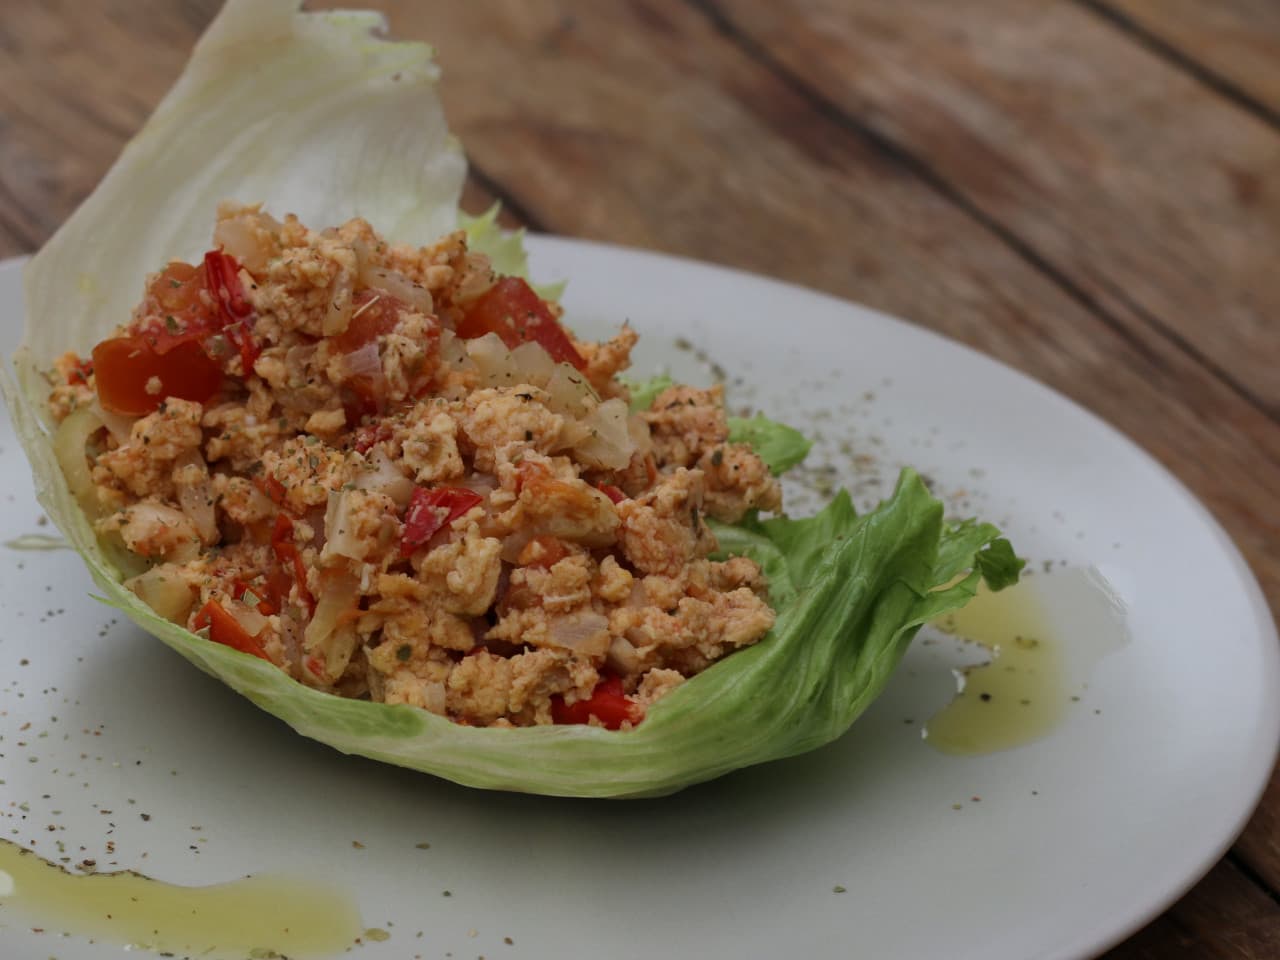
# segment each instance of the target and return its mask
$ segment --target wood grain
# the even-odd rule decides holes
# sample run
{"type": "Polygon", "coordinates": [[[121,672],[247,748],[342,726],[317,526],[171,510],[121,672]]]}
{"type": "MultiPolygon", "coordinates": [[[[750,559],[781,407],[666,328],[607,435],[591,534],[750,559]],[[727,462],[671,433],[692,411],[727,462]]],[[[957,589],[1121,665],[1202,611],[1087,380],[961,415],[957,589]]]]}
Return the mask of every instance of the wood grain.
{"type": "Polygon", "coordinates": [[[873,0],[803,0],[785,7],[742,0],[707,0],[706,5],[776,57],[777,62],[855,122],[905,151],[1024,247],[1029,259],[1051,264],[1075,291],[1126,328],[1152,327],[1189,350],[1274,417],[1280,415],[1280,340],[1274,322],[1280,311],[1280,285],[1271,282],[1273,255],[1280,243],[1280,190],[1273,189],[1280,164],[1280,133],[1138,44],[1120,30],[1069,0],[1029,4],[1018,0],[986,0],[963,4],[932,0],[894,6],[873,0]]]}
{"type": "MultiPolygon", "coordinates": [[[[463,202],[473,211],[505,197],[508,218],[557,232],[686,254],[782,277],[888,310],[972,344],[1062,390],[1136,438],[1202,497],[1243,547],[1276,611],[1280,611],[1280,379],[1276,379],[1280,282],[1270,264],[1279,248],[1276,130],[1095,11],[1066,2],[875,3],[870,0],[802,0],[786,8],[756,0],[647,0],[607,5],[578,0],[505,0],[483,4],[382,2],[400,35],[432,38],[446,70],[445,104],[476,168],[463,202]]],[[[36,248],[89,190],[171,81],[218,2],[8,0],[0,26],[0,256],[36,248]]],[[[1266,888],[1280,890],[1280,786],[1276,783],[1236,849],[1240,867],[1225,861],[1165,916],[1109,955],[1113,958],[1276,957],[1280,910],[1266,888]]],[[[1234,35],[1219,13],[1199,21],[1195,0],[1105,0],[1224,77],[1234,35]],[[1180,42],[1174,22],[1204,26],[1213,43],[1180,42]]],[[[1280,73],[1261,61],[1230,79],[1263,100],[1280,73]]],[[[1251,0],[1231,0],[1227,5],[1247,17],[1251,0]]]]}
{"type": "Polygon", "coordinates": [[[1280,4],[1266,0],[1089,0],[1099,12],[1116,17],[1154,41],[1156,46],[1210,82],[1220,84],[1228,95],[1235,94],[1274,122],[1280,119],[1280,71],[1276,70],[1280,54],[1280,4]]]}

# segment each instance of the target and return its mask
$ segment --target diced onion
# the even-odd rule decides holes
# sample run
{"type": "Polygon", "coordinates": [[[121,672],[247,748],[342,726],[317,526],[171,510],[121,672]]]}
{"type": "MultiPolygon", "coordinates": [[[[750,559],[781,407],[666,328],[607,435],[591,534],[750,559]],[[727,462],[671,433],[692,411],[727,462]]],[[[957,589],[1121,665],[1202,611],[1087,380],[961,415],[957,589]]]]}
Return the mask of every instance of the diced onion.
{"type": "Polygon", "coordinates": [[[433,299],[429,290],[420,284],[416,283],[397,271],[363,264],[359,272],[358,278],[361,286],[378,289],[401,301],[419,313],[432,316],[434,309],[433,299]]]}
{"type": "Polygon", "coordinates": [[[102,514],[93,480],[86,447],[92,436],[104,426],[103,419],[90,407],[82,407],[69,414],[59,425],[54,436],[54,453],[71,492],[83,511],[92,520],[102,514]]]}
{"type": "Polygon", "coordinates": [[[583,418],[582,423],[589,428],[589,436],[575,445],[579,459],[588,465],[606,469],[617,470],[625,468],[630,461],[635,448],[628,425],[629,411],[627,403],[619,398],[613,398],[604,402],[583,418]]]}
{"type": "Polygon", "coordinates": [[[493,333],[488,333],[483,336],[466,341],[467,352],[487,386],[512,386],[516,379],[516,372],[509,352],[499,337],[493,333]]]}
{"type": "Polygon", "coordinates": [[[268,214],[243,208],[235,212],[219,208],[219,221],[214,228],[213,242],[237,260],[242,266],[252,272],[264,271],[275,252],[275,239],[282,225],[268,214]]]}
{"type": "Polygon", "coordinates": [[[346,270],[341,270],[333,281],[329,303],[322,324],[322,333],[326,336],[335,336],[347,331],[353,311],[354,285],[351,275],[346,270]]]}
{"type": "Polygon", "coordinates": [[[195,595],[189,583],[169,565],[159,565],[125,581],[124,586],[129,589],[160,616],[172,622],[185,625],[191,609],[194,604],[195,595]]]}
{"type": "Polygon", "coordinates": [[[573,418],[582,418],[598,405],[599,398],[583,374],[567,363],[562,363],[557,365],[548,380],[545,388],[549,395],[548,407],[554,412],[573,418]]]}
{"type": "Polygon", "coordinates": [[[129,443],[131,437],[132,427],[137,418],[114,413],[107,411],[95,400],[93,404],[93,409],[116,441],[121,444],[129,443]]]}
{"type": "Polygon", "coordinates": [[[303,676],[310,680],[321,679],[331,684],[341,676],[356,646],[358,638],[351,613],[356,609],[359,597],[356,577],[345,571],[330,571],[325,574],[314,615],[304,632],[303,647],[308,654],[322,656],[324,677],[318,679],[307,669],[302,670],[303,676]]]}
{"type": "Polygon", "coordinates": [[[611,640],[607,655],[606,664],[614,672],[624,676],[639,672],[641,665],[639,655],[635,647],[625,637],[616,637],[611,640]]]}
{"type": "Polygon", "coordinates": [[[422,706],[429,712],[439,715],[444,715],[446,711],[446,689],[444,683],[437,681],[425,681],[422,685],[421,689],[423,700],[422,706]]]}
{"type": "Polygon", "coordinates": [[[251,637],[258,637],[268,624],[267,618],[257,610],[247,606],[240,602],[233,602],[224,606],[228,613],[245,631],[251,637]]]}
{"type": "Polygon", "coordinates": [[[192,521],[202,541],[207,544],[215,542],[218,538],[213,491],[207,466],[199,450],[192,450],[175,460],[173,474],[178,502],[184,514],[192,521]]]}
{"type": "Polygon", "coordinates": [[[352,379],[358,377],[367,377],[376,378],[382,376],[383,370],[378,345],[375,340],[365,344],[353,352],[343,355],[339,360],[343,380],[352,379]]]}
{"type": "Polygon", "coordinates": [[[382,493],[389,497],[400,507],[406,507],[416,486],[411,479],[406,477],[381,447],[375,447],[368,458],[366,468],[356,470],[353,482],[355,487],[362,490],[369,490],[382,493]]]}
{"type": "Polygon", "coordinates": [[[342,556],[358,560],[364,558],[359,542],[351,531],[352,525],[349,521],[350,499],[346,491],[331,491],[328,496],[327,507],[324,520],[325,542],[323,557],[342,556]]]}
{"type": "Polygon", "coordinates": [[[474,364],[467,351],[467,342],[457,336],[453,331],[446,328],[441,330],[440,349],[441,364],[449,370],[462,370],[474,368],[474,364]]]}
{"type": "Polygon", "coordinates": [[[523,381],[536,386],[546,386],[556,368],[556,363],[541,345],[531,340],[520,345],[510,352],[510,359],[519,378],[523,381]]]}
{"type": "Polygon", "coordinates": [[[548,624],[548,639],[552,645],[574,651],[588,657],[603,656],[609,650],[611,642],[608,630],[608,620],[604,615],[587,610],[552,618],[548,624]]]}

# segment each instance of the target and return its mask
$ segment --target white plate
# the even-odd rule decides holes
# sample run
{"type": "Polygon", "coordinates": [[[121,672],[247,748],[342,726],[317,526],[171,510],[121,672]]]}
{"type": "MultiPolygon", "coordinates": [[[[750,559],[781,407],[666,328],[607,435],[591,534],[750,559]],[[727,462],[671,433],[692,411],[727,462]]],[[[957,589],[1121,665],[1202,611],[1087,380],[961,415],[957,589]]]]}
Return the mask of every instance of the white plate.
{"type": "MultiPolygon", "coordinates": [[[[1104,949],[1160,912],[1216,862],[1258,801],[1280,736],[1276,634],[1259,589],[1226,535],[1176,481],[1116,432],[1046,388],[954,343],[857,306],[756,277],[643,253],[539,237],[530,239],[539,278],[572,278],[565,299],[574,326],[596,334],[628,318],[643,334],[637,370],[668,361],[679,376],[706,377],[695,351],[672,346],[679,336],[743,379],[730,396],[824,434],[820,451],[865,498],[903,461],[918,464],[952,500],[1000,523],[1031,560],[1099,565],[1131,608],[1132,643],[1100,663],[1082,700],[1049,738],[1004,753],[965,758],[940,755],[920,740],[919,723],[947,700],[947,667],[916,647],[882,699],[838,742],[804,757],[755,768],[659,801],[583,802],[478,792],[335,752],[299,737],[89,598],[90,581],[71,552],[2,552],[0,669],[3,834],[54,858],[60,840],[68,854],[192,885],[278,871],[327,876],[355,896],[367,926],[386,928],[392,939],[362,946],[361,956],[489,958],[843,956],[1017,960],[1085,957],[1104,949]],[[845,440],[877,461],[853,469],[845,440]]],[[[26,463],[6,421],[0,434],[0,539],[41,531],[26,463]]],[[[3,956],[107,957],[119,949],[11,926],[0,931],[3,956]]],[[[18,263],[0,266],[0,312],[6,354],[22,326],[18,263]]]]}

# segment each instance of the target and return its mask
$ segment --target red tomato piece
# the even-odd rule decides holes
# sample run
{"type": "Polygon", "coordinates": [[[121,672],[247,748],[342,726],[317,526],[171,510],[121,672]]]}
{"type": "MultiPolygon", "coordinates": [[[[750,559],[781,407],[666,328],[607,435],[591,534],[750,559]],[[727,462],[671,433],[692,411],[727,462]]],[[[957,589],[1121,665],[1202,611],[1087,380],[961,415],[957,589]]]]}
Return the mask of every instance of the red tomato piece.
{"type": "Polygon", "coordinates": [[[207,627],[212,641],[271,662],[259,641],[248,633],[216,600],[210,599],[201,609],[193,622],[196,629],[207,627]]]}
{"type": "Polygon", "coordinates": [[[597,488],[607,496],[615,505],[628,497],[619,487],[602,482],[597,484],[597,488]]]}
{"type": "Polygon", "coordinates": [[[155,351],[142,335],[104,340],[94,348],[92,356],[99,399],[106,411],[130,416],[140,416],[154,411],[167,396],[204,403],[216,393],[223,382],[223,374],[215,362],[206,356],[198,343],[190,341],[175,345],[162,354],[155,351]],[[153,394],[146,389],[154,376],[159,381],[160,389],[153,394]]]}
{"type": "Polygon", "coordinates": [[[414,489],[406,510],[401,546],[401,555],[407,557],[416,549],[425,544],[440,530],[483,501],[483,497],[471,489],[455,487],[442,487],[428,490],[420,487],[414,489]]]}
{"type": "Polygon", "coordinates": [[[157,354],[163,355],[181,344],[206,338],[222,326],[218,312],[210,302],[206,284],[206,271],[178,260],[169,264],[150,284],[140,310],[141,319],[133,324],[130,332],[144,338],[157,354]]]}
{"type": "Polygon", "coordinates": [[[477,338],[491,332],[497,334],[510,350],[531,340],[541,345],[555,361],[569,363],[580,370],[585,369],[585,362],[547,305],[524,280],[516,277],[504,277],[468,307],[456,330],[457,335],[464,339],[477,338]]]}
{"type": "Polygon", "coordinates": [[[634,726],[643,720],[645,712],[643,706],[627,697],[623,691],[622,681],[616,677],[608,677],[599,682],[588,699],[577,701],[570,705],[564,703],[563,698],[556,696],[552,698],[552,719],[557,724],[586,724],[593,716],[609,730],[618,730],[624,721],[630,721],[634,726]]]}
{"type": "Polygon", "coordinates": [[[338,353],[350,353],[392,331],[399,321],[400,312],[406,307],[402,301],[380,290],[363,289],[354,296],[352,315],[346,330],[329,339],[333,347],[338,353]]]}
{"type": "Polygon", "coordinates": [[[239,276],[239,265],[233,257],[219,250],[206,252],[204,259],[205,285],[219,305],[228,324],[249,317],[253,311],[252,306],[248,300],[239,276]]]}

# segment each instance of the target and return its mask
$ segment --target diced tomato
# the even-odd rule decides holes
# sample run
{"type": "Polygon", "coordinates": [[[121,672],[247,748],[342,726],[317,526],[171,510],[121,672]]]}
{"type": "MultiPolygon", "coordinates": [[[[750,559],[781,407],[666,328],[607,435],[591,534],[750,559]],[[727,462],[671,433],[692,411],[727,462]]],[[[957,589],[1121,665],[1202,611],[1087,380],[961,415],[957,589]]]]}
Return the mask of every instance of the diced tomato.
{"type": "Polygon", "coordinates": [[[174,261],[151,282],[139,312],[141,318],[132,325],[130,332],[145,339],[155,352],[162,356],[183,343],[203,340],[223,326],[218,310],[210,301],[206,285],[206,271],[186,263],[174,261]]]}
{"type": "Polygon", "coordinates": [[[504,277],[468,307],[457,327],[456,334],[463,339],[473,339],[491,332],[497,334],[510,350],[531,340],[541,345],[555,361],[569,363],[580,370],[585,368],[585,362],[547,305],[524,280],[516,277],[504,277]]]}
{"type": "MultiPolygon", "coordinates": [[[[293,523],[286,514],[282,513],[277,516],[272,536],[272,549],[279,564],[282,569],[292,569],[294,581],[297,585],[299,598],[310,614],[314,611],[315,601],[307,585],[307,571],[300,552],[293,539],[293,523]]],[[[287,597],[289,591],[287,585],[282,593],[287,597]]]]}
{"type": "Polygon", "coordinates": [[[443,487],[428,489],[419,487],[414,489],[406,510],[401,546],[401,555],[406,557],[419,547],[425,544],[440,530],[483,501],[483,497],[473,490],[457,487],[443,487]]]}
{"type": "Polygon", "coordinates": [[[597,488],[607,496],[615,505],[628,497],[619,487],[602,482],[597,484],[597,488]]]}
{"type": "Polygon", "coordinates": [[[593,716],[609,730],[618,730],[624,721],[630,721],[634,726],[642,721],[645,713],[644,707],[626,696],[620,678],[608,677],[599,682],[588,699],[566,705],[561,696],[552,697],[552,719],[557,724],[586,724],[593,716]]]}
{"type": "Polygon", "coordinates": [[[243,374],[246,377],[253,373],[253,364],[261,353],[261,345],[253,336],[250,330],[248,322],[242,320],[224,328],[223,334],[240,355],[243,374]]]}
{"type": "Polygon", "coordinates": [[[201,608],[194,621],[194,626],[198,629],[206,627],[209,629],[209,638],[215,642],[269,661],[269,658],[257,638],[250,636],[240,623],[215,600],[211,599],[201,608]]]}
{"type": "Polygon", "coordinates": [[[310,655],[305,659],[304,664],[309,671],[315,676],[321,680],[325,680],[325,664],[323,659],[317,655],[310,655]]]}
{"type": "Polygon", "coordinates": [[[399,321],[400,312],[405,308],[404,302],[380,290],[365,289],[354,295],[352,315],[346,330],[329,339],[333,349],[336,353],[350,353],[392,331],[399,321]]]}
{"type": "Polygon", "coordinates": [[[221,387],[223,375],[217,364],[205,354],[198,343],[190,341],[173,346],[162,354],[156,352],[142,335],[104,340],[94,348],[92,356],[98,396],[105,410],[122,415],[140,416],[154,411],[167,396],[204,403],[221,387]],[[159,391],[152,393],[146,388],[154,376],[159,382],[159,391]]]}
{"type": "Polygon", "coordinates": [[[66,382],[71,385],[80,384],[87,384],[89,378],[93,373],[93,363],[91,359],[80,359],[67,373],[66,378],[66,382]]]}

